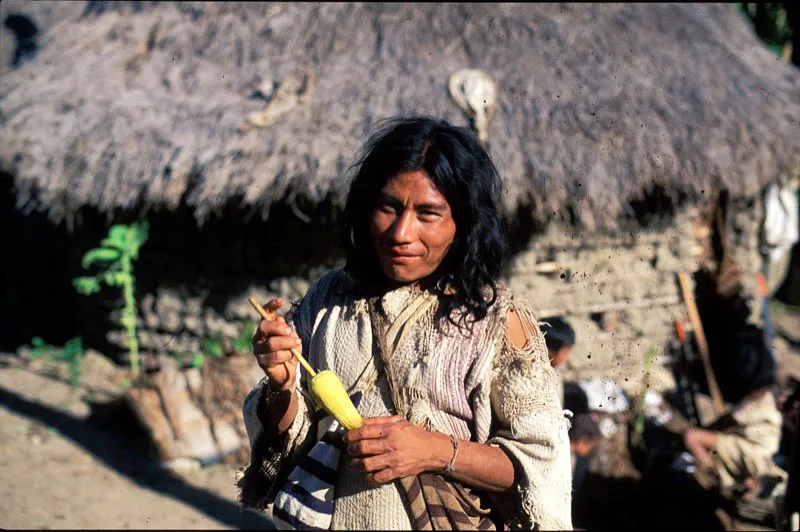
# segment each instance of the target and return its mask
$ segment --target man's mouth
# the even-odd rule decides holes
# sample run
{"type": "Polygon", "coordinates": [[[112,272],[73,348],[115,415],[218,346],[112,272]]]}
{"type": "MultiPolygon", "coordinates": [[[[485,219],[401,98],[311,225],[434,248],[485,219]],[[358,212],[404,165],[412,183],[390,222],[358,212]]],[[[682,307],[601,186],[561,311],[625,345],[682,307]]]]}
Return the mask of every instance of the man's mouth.
{"type": "Polygon", "coordinates": [[[390,249],[386,251],[389,258],[392,262],[399,262],[403,263],[408,262],[418,257],[418,255],[410,253],[393,250],[390,249]]]}

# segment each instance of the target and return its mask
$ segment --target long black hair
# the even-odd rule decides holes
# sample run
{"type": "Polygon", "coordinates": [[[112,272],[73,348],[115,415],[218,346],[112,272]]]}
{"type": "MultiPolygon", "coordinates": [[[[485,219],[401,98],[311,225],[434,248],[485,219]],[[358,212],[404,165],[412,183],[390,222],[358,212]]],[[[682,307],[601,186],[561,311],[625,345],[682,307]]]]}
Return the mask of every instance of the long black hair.
{"type": "Polygon", "coordinates": [[[440,295],[442,316],[446,316],[452,323],[462,326],[485,317],[489,307],[497,300],[497,284],[507,252],[499,210],[501,183],[498,173],[487,152],[469,129],[454,126],[441,119],[423,116],[390,120],[367,141],[348,193],[343,219],[346,256],[345,270],[364,286],[375,288],[384,283],[385,277],[376,255],[370,235],[370,222],[380,191],[390,178],[409,171],[423,171],[449,203],[456,227],[455,239],[443,261],[427,282],[440,295]],[[457,309],[464,309],[456,320],[452,316],[457,309]],[[446,294],[445,289],[449,285],[454,293],[446,294]]]}
{"type": "Polygon", "coordinates": [[[563,318],[557,317],[542,319],[541,323],[547,323],[549,327],[544,328],[545,340],[548,350],[557,351],[563,347],[572,347],[576,342],[576,337],[574,329],[563,318]]]}

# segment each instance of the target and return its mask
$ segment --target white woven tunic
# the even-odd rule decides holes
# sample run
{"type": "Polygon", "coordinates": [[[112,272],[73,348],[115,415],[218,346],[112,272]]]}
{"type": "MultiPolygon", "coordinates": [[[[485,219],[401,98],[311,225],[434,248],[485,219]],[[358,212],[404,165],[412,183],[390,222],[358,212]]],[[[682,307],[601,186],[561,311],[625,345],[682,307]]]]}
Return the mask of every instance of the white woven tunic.
{"type": "MultiPolygon", "coordinates": [[[[414,423],[429,423],[430,429],[463,439],[501,447],[513,462],[518,483],[512,493],[492,497],[511,527],[571,530],[571,474],[567,419],[563,414],[557,390],[557,378],[549,362],[544,340],[532,312],[501,287],[496,301],[486,318],[474,324],[471,335],[449,325],[442,330],[435,323],[436,301],[433,295],[407,285],[384,294],[379,303],[391,322],[390,341],[397,342],[391,370],[410,407],[409,418],[414,423]],[[515,310],[523,323],[528,342],[523,349],[516,349],[505,332],[509,310],[515,310]],[[429,305],[420,305],[420,298],[433,298],[429,305]],[[423,308],[410,317],[409,308],[423,308]]],[[[320,278],[289,314],[302,342],[304,353],[314,368],[334,370],[348,390],[359,380],[373,355],[372,329],[366,300],[349,295],[350,277],[337,269],[320,278]]],[[[363,473],[354,470],[347,455],[340,462],[332,525],[333,529],[412,529],[410,518],[396,485],[366,486],[363,473]]],[[[393,413],[391,393],[384,376],[366,394],[359,407],[362,417],[386,416],[393,413]]],[[[310,413],[315,407],[301,394],[299,412],[289,431],[290,450],[309,444],[310,413]]],[[[249,395],[243,408],[251,446],[262,428],[255,411],[258,402],[263,400],[264,379],[249,395]]],[[[306,375],[301,373],[304,388],[306,375]]]]}

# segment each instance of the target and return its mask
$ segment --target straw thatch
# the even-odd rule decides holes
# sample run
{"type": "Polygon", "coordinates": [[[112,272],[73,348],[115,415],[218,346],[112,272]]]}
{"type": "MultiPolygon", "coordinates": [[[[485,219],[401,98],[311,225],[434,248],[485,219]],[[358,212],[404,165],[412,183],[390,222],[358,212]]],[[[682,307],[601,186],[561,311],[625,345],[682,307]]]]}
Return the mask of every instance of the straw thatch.
{"type": "Polygon", "coordinates": [[[0,168],[15,176],[20,206],[43,206],[58,220],[86,204],[102,210],[191,207],[200,222],[230,201],[267,213],[270,203],[304,197],[316,202],[328,196],[340,201],[346,189],[346,170],[376,120],[394,115],[431,113],[464,125],[468,120],[448,94],[448,77],[461,68],[479,68],[497,80],[498,102],[488,130],[488,144],[506,184],[506,207],[531,209],[541,222],[573,209],[588,228],[610,226],[632,201],[657,188],[693,199],[724,185],[736,194],[751,195],[770,180],[787,180],[800,164],[800,72],[769,53],[732,5],[645,4],[611,5],[583,4],[286,4],[74,2],[74,12],[42,37],[44,47],[35,60],[3,76],[0,88],[0,168]],[[255,98],[295,72],[311,72],[305,100],[266,127],[239,128],[249,115],[264,108],[267,99],[255,98]]]}
{"type": "Polygon", "coordinates": [[[0,70],[5,76],[11,63],[16,46],[14,35],[5,25],[6,18],[10,15],[18,14],[23,15],[33,22],[40,34],[45,33],[68,17],[76,12],[76,6],[74,2],[68,1],[48,1],[36,2],[28,0],[3,0],[0,4],[0,20],[3,24],[0,33],[0,70]]]}

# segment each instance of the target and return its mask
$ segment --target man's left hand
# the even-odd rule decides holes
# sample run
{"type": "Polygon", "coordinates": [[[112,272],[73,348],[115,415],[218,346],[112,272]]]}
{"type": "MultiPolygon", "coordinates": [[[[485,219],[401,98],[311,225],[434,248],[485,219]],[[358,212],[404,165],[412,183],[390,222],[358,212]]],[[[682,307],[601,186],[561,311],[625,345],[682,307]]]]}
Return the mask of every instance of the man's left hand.
{"type": "Polygon", "coordinates": [[[354,457],[351,463],[354,468],[367,474],[367,483],[384,484],[403,477],[413,476],[426,471],[437,471],[442,469],[448,464],[453,453],[453,447],[449,437],[441,433],[431,432],[412,424],[400,416],[365,418],[363,426],[346,432],[344,439],[349,454],[354,457]]]}

